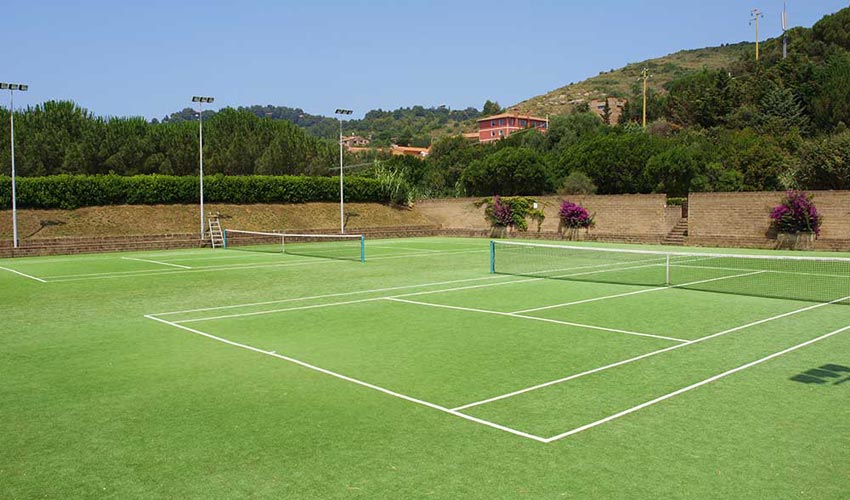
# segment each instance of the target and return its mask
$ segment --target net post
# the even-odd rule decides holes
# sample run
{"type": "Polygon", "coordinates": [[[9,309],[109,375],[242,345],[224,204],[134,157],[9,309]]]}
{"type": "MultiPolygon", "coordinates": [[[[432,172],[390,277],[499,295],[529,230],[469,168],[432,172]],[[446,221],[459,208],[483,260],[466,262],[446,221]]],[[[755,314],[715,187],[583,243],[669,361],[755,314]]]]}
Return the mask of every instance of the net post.
{"type": "Polygon", "coordinates": [[[360,234],[360,262],[365,262],[365,235],[360,234]]]}
{"type": "Polygon", "coordinates": [[[222,232],[222,247],[223,249],[227,249],[227,229],[224,229],[222,232]]]}
{"type": "Polygon", "coordinates": [[[670,286],[670,253],[666,254],[665,284],[666,286],[670,286]]]}
{"type": "Polygon", "coordinates": [[[495,274],[495,243],[492,239],[490,242],[490,274],[495,274]]]}

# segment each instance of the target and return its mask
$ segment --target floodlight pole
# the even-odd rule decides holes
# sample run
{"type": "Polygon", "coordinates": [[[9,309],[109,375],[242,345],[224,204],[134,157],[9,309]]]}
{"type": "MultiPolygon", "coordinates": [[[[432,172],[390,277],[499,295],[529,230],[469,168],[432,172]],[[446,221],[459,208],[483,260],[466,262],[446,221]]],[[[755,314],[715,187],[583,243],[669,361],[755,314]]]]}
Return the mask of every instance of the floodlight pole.
{"type": "Polygon", "coordinates": [[[342,117],[342,115],[348,115],[352,114],[352,110],[342,109],[336,109],[335,114],[338,115],[339,127],[339,179],[340,201],[340,233],[344,234],[345,229],[344,208],[344,190],[343,155],[342,117]]]}
{"type": "Polygon", "coordinates": [[[649,75],[649,71],[646,67],[642,69],[643,87],[643,97],[642,120],[642,126],[644,130],[646,130],[647,122],[647,82],[649,75]]]}
{"type": "Polygon", "coordinates": [[[786,2],[783,2],[783,6],[782,17],[781,21],[783,33],[782,46],[782,56],[783,60],[787,58],[787,17],[786,2]]]}
{"type": "Polygon", "coordinates": [[[751,16],[750,25],[755,24],[756,44],[756,62],[760,61],[759,60],[759,18],[764,17],[762,12],[758,9],[753,9],[751,12],[751,16]]]}
{"type": "Polygon", "coordinates": [[[13,248],[19,248],[19,242],[17,224],[16,184],[15,144],[14,137],[14,90],[24,91],[28,91],[28,85],[24,84],[20,84],[0,83],[0,89],[9,89],[10,93],[10,134],[11,156],[12,208],[13,238],[13,248]]]}
{"type": "Polygon", "coordinates": [[[205,227],[204,204],[204,184],[203,161],[203,128],[202,124],[203,120],[202,113],[202,105],[204,102],[211,103],[214,101],[213,97],[192,96],[192,101],[197,102],[199,106],[198,110],[199,118],[199,167],[200,201],[200,239],[202,242],[205,238],[205,227]]]}

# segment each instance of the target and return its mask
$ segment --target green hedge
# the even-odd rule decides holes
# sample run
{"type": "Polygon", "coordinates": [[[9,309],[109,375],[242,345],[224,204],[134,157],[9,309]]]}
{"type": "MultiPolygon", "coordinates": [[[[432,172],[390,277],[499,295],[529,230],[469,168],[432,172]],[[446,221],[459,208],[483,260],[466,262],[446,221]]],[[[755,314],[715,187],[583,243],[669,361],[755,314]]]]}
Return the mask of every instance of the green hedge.
{"type": "MultiPolygon", "coordinates": [[[[133,176],[102,175],[58,175],[45,177],[17,177],[17,204],[21,208],[54,209],[72,209],[87,206],[138,204],[142,205],[163,204],[195,203],[199,202],[199,179],[194,176],[143,175],[133,176]]],[[[205,177],[205,201],[212,202],[242,204],[265,203],[299,203],[323,201],[337,201],[339,197],[339,181],[334,177],[296,176],[236,176],[214,175],[205,177]]],[[[351,202],[381,202],[388,201],[378,180],[351,176],[345,180],[345,199],[351,202]]],[[[11,205],[11,177],[0,177],[0,205],[5,209],[11,205]]]]}

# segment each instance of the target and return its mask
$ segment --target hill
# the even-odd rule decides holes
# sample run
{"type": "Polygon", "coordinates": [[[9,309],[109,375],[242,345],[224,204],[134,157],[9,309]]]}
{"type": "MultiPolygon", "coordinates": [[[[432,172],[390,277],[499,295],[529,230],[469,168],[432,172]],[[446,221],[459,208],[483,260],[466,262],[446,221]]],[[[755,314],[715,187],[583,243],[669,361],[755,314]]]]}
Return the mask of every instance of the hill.
{"type": "Polygon", "coordinates": [[[577,103],[609,97],[627,98],[639,89],[642,69],[647,68],[651,76],[647,86],[658,92],[665,92],[665,86],[677,78],[692,72],[704,69],[714,70],[729,67],[754,50],[754,43],[743,42],[735,44],[681,51],[661,57],[630,64],[622,68],[611,70],[577,83],[571,83],[542,95],[530,98],[509,107],[540,116],[566,114],[571,112],[577,103]]]}

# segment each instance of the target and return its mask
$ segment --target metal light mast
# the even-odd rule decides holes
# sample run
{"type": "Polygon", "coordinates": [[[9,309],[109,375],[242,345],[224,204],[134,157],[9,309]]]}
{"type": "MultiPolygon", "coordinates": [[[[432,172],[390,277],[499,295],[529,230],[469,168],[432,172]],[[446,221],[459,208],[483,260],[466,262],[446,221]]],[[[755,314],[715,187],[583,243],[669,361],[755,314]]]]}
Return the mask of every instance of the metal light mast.
{"type": "Polygon", "coordinates": [[[14,91],[28,91],[28,85],[15,83],[0,83],[0,89],[8,89],[10,93],[10,130],[11,152],[11,170],[12,192],[12,206],[13,228],[13,248],[19,248],[19,243],[17,224],[16,187],[15,145],[14,136],[14,103],[13,99],[14,91]]]}
{"type": "Polygon", "coordinates": [[[763,13],[757,8],[751,11],[750,25],[755,24],[756,36],[756,60],[758,63],[759,57],[759,18],[764,17],[763,13]]]}
{"type": "Polygon", "coordinates": [[[340,233],[344,234],[344,184],[343,177],[344,179],[343,166],[343,147],[342,124],[342,115],[351,115],[353,110],[343,109],[340,108],[335,110],[335,114],[339,116],[338,120],[339,122],[339,180],[340,202],[340,233]]]}
{"type": "Polygon", "coordinates": [[[210,103],[214,102],[214,97],[198,96],[192,96],[192,102],[198,103],[199,123],[199,170],[200,192],[200,238],[202,242],[205,238],[204,202],[204,188],[203,157],[203,146],[202,107],[203,103],[210,103]]]}

